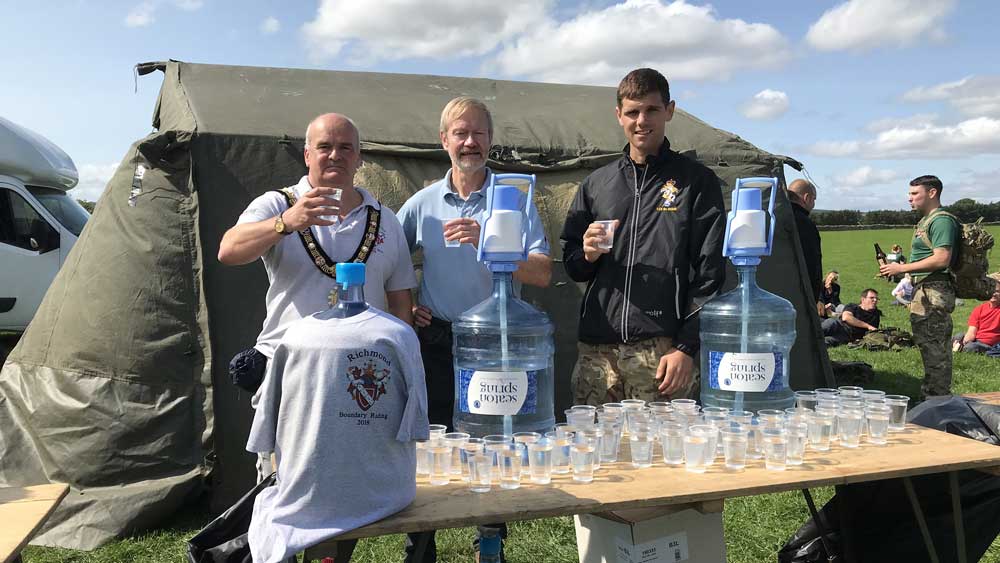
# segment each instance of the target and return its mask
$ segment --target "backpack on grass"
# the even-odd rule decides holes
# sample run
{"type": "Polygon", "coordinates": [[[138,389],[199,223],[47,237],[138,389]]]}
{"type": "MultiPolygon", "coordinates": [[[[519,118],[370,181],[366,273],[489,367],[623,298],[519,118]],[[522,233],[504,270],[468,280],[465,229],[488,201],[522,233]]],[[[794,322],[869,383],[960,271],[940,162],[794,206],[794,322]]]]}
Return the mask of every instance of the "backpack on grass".
{"type": "Polygon", "coordinates": [[[848,348],[861,348],[870,351],[896,351],[914,346],[912,334],[894,327],[886,327],[884,328],[868,332],[859,340],[848,344],[848,348]]]}
{"type": "Polygon", "coordinates": [[[921,239],[928,248],[932,248],[930,239],[924,226],[929,224],[937,215],[946,215],[956,222],[960,229],[960,241],[953,253],[950,267],[954,280],[957,298],[984,300],[990,299],[995,287],[996,281],[986,276],[989,266],[988,255],[994,244],[994,237],[982,227],[983,217],[972,223],[962,223],[955,215],[938,208],[918,223],[916,231],[921,239]]]}

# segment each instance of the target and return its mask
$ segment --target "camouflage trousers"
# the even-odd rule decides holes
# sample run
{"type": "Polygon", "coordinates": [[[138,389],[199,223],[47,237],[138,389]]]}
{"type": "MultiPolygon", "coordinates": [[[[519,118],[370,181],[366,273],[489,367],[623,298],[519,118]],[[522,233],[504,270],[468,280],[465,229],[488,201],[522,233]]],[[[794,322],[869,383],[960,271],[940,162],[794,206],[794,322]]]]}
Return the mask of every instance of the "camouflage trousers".
{"type": "Polygon", "coordinates": [[[669,400],[675,398],[698,398],[698,360],[694,360],[692,382],[688,387],[672,396],[661,395],[658,388],[660,382],[655,376],[661,358],[672,346],[672,339],[668,337],[655,337],[632,344],[610,344],[594,345],[578,342],[578,357],[571,379],[574,404],[587,404],[597,406],[607,402],[618,402],[623,399],[641,399],[648,402],[669,400]]]}
{"type": "Polygon", "coordinates": [[[921,387],[922,398],[951,394],[952,372],[952,361],[951,338],[953,326],[951,315],[955,307],[955,289],[949,282],[924,282],[916,286],[910,308],[910,318],[914,342],[919,348],[924,368],[924,378],[921,387]]]}

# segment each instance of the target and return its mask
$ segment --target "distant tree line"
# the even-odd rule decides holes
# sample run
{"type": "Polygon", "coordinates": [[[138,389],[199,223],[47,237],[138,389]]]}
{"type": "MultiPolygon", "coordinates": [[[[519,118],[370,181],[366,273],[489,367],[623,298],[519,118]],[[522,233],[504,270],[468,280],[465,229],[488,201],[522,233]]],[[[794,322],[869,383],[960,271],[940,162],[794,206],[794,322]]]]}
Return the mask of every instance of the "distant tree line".
{"type": "Polygon", "coordinates": [[[88,200],[77,199],[78,203],[88,211],[88,212],[92,214],[95,206],[95,202],[87,201],[88,200]]]}
{"type": "MultiPolygon", "coordinates": [[[[879,210],[863,212],[856,210],[816,210],[810,215],[817,225],[915,225],[920,217],[918,212],[910,210],[879,210]]],[[[981,217],[987,222],[1000,222],[1000,201],[992,203],[981,203],[965,197],[943,208],[956,216],[963,222],[973,222],[981,217]]]]}

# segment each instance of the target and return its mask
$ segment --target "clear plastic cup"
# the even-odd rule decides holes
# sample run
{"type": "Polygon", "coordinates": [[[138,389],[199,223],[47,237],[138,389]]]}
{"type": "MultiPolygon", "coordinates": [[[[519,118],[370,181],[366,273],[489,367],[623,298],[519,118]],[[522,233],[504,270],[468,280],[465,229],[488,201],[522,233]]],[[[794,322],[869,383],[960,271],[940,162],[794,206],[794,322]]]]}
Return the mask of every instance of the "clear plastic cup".
{"type": "Polygon", "coordinates": [[[600,459],[602,463],[614,463],[618,461],[619,452],[619,448],[622,436],[622,424],[615,419],[601,422],[598,426],[603,433],[603,438],[601,441],[600,459]]]}
{"type": "Polygon", "coordinates": [[[783,426],[786,418],[786,415],[784,411],[775,409],[762,409],[756,414],[761,425],[765,427],[783,426]]]}
{"type": "Polygon", "coordinates": [[[728,415],[729,421],[746,426],[749,426],[752,422],[754,415],[751,411],[731,411],[728,415]]]}
{"type": "Polygon", "coordinates": [[[818,399],[829,398],[836,398],[840,393],[839,389],[831,388],[817,388],[815,390],[818,399]]]}
{"type": "Polygon", "coordinates": [[[747,457],[751,459],[761,459],[763,456],[763,440],[762,433],[763,426],[755,415],[752,419],[748,429],[748,446],[747,457]]]}
{"type": "Polygon", "coordinates": [[[809,435],[808,438],[809,446],[816,451],[829,451],[835,414],[821,411],[818,411],[807,417],[808,431],[809,435]]]}
{"type": "Polygon", "coordinates": [[[803,390],[794,392],[796,407],[808,408],[809,409],[814,409],[818,400],[817,392],[812,390],[803,390]]]}
{"type": "Polygon", "coordinates": [[[682,423],[674,422],[663,422],[659,428],[659,440],[664,463],[668,465],[682,465],[684,462],[684,439],[686,427],[682,423]]]}
{"type": "Polygon", "coordinates": [[[907,408],[910,397],[902,395],[886,395],[884,398],[885,402],[890,408],[890,419],[888,428],[890,432],[897,432],[905,429],[907,408]]]}
{"type": "Polygon", "coordinates": [[[592,442],[584,440],[573,444],[570,451],[570,456],[573,474],[573,480],[579,482],[589,482],[593,481],[594,467],[595,458],[597,457],[598,449],[592,442]]]}
{"type": "Polygon", "coordinates": [[[676,409],[685,410],[683,411],[700,410],[696,400],[690,399],[681,398],[679,399],[672,399],[670,402],[672,406],[676,409]]]}
{"type": "Polygon", "coordinates": [[[598,244],[598,247],[602,249],[609,249],[613,248],[613,243],[615,232],[615,220],[602,220],[594,222],[601,225],[604,231],[604,236],[598,244]]]}
{"type": "Polygon", "coordinates": [[[787,441],[786,454],[786,461],[788,465],[802,465],[804,461],[806,447],[808,436],[808,424],[804,422],[788,422],[785,427],[787,441]]]}
{"type": "Polygon", "coordinates": [[[739,424],[731,424],[730,426],[720,429],[720,433],[725,463],[725,469],[733,471],[742,471],[746,465],[748,442],[748,428],[739,424]]]}
{"type": "Polygon", "coordinates": [[[660,402],[651,402],[646,405],[650,410],[650,411],[654,416],[658,414],[666,414],[672,412],[674,409],[670,402],[664,401],[660,402]]]}
{"type": "Polygon", "coordinates": [[[485,453],[483,438],[470,438],[460,447],[460,460],[462,473],[461,476],[463,481],[467,483],[470,479],[469,470],[469,458],[475,455],[480,455],[485,453]]]}
{"type": "MultiPolygon", "coordinates": [[[[544,436],[536,432],[517,432],[513,434],[515,442],[525,444],[525,446],[536,442],[544,436]]],[[[527,450],[525,448],[522,460],[522,472],[526,477],[529,473],[530,457],[527,450]]]]}
{"type": "Polygon", "coordinates": [[[611,402],[609,403],[604,403],[602,406],[602,411],[606,413],[618,413],[620,419],[624,417],[624,408],[622,404],[617,402],[611,402]]]}
{"type": "Polygon", "coordinates": [[[531,482],[537,484],[550,484],[553,466],[553,460],[554,442],[547,438],[543,438],[527,445],[529,463],[529,477],[531,482]]]}
{"type": "Polygon", "coordinates": [[[466,442],[471,436],[467,433],[461,432],[445,433],[442,438],[445,445],[451,448],[452,458],[450,464],[450,471],[452,475],[461,475],[463,466],[462,461],[462,448],[466,442]]]}
{"type": "Polygon", "coordinates": [[[493,464],[493,456],[484,454],[475,454],[468,457],[467,460],[469,467],[469,489],[474,492],[481,493],[490,491],[491,487],[493,464]]]}
{"type": "Polygon", "coordinates": [[[450,480],[450,469],[452,457],[452,447],[442,444],[436,444],[429,447],[430,457],[430,461],[429,484],[433,486],[447,485],[450,480]]]}
{"type": "Polygon", "coordinates": [[[601,465],[601,458],[600,454],[602,450],[604,437],[603,431],[596,427],[592,428],[582,429],[576,432],[575,437],[576,443],[583,443],[594,447],[594,455],[592,456],[593,470],[596,471],[600,469],[601,465]]]}
{"type": "Polygon", "coordinates": [[[636,427],[630,436],[630,446],[632,466],[636,468],[646,468],[652,466],[653,448],[655,433],[648,427],[636,427]]]}
{"type": "Polygon", "coordinates": [[[574,430],[572,426],[567,423],[556,423],[554,432],[555,432],[557,436],[561,436],[567,434],[567,433],[572,434],[574,430]]]}
{"type": "Polygon", "coordinates": [[[839,386],[838,390],[841,397],[852,397],[861,398],[864,388],[857,386],[839,386]]]}
{"type": "Polygon", "coordinates": [[[484,442],[484,450],[487,455],[492,457],[493,461],[493,468],[492,477],[494,482],[499,482],[500,477],[499,462],[499,457],[498,453],[506,448],[506,446],[513,443],[513,435],[488,435],[483,438],[484,442]]]}
{"type": "Polygon", "coordinates": [[[885,391],[877,390],[863,390],[861,394],[861,398],[865,404],[872,403],[883,403],[886,395],[885,391]]]}
{"type": "Polygon", "coordinates": [[[447,426],[440,424],[429,424],[429,440],[433,442],[437,442],[443,439],[444,434],[447,432],[447,426]]]}
{"type": "Polygon", "coordinates": [[[846,448],[858,448],[860,441],[861,429],[864,418],[864,411],[860,409],[848,408],[842,408],[838,414],[838,419],[839,441],[840,445],[846,448]]]}
{"type": "Polygon", "coordinates": [[[865,409],[865,413],[868,429],[868,434],[867,441],[872,444],[877,445],[883,445],[887,444],[888,440],[889,425],[891,416],[891,407],[883,403],[868,404],[865,409]]]}
{"type": "Polygon", "coordinates": [[[500,479],[500,487],[503,489],[517,489],[521,486],[522,466],[522,460],[526,453],[526,447],[524,443],[506,444],[503,449],[497,451],[499,463],[500,479]]]}
{"type": "Polygon", "coordinates": [[[765,470],[785,471],[787,464],[787,436],[784,428],[778,427],[764,427],[761,431],[765,464],[765,470]]]}
{"type": "Polygon", "coordinates": [[[701,409],[701,413],[706,416],[713,415],[719,415],[726,416],[730,413],[730,409],[726,407],[705,407],[701,409]]]}
{"type": "Polygon", "coordinates": [[[563,431],[561,435],[559,430],[545,433],[546,438],[552,441],[553,448],[552,453],[552,474],[567,474],[571,472],[570,450],[575,440],[574,432],[568,431],[563,431]]]}
{"type": "Polygon", "coordinates": [[[684,451],[685,467],[687,471],[697,473],[703,473],[707,471],[706,458],[706,452],[710,445],[710,435],[714,433],[716,429],[702,425],[696,425],[688,428],[683,440],[684,446],[684,451]]]}
{"type": "Polygon", "coordinates": [[[430,472],[430,455],[429,448],[431,444],[430,440],[415,440],[416,466],[416,475],[421,476],[427,476],[430,472]]]}
{"type": "Polygon", "coordinates": [[[339,214],[341,206],[343,191],[341,188],[329,188],[332,190],[330,194],[326,195],[326,199],[331,201],[331,204],[323,205],[322,208],[333,213],[328,216],[330,221],[334,223],[339,223],[340,219],[339,214]]]}
{"type": "Polygon", "coordinates": [[[565,413],[567,424],[575,428],[592,427],[595,423],[595,413],[596,409],[590,410],[572,408],[565,411],[565,413]]]}
{"type": "Polygon", "coordinates": [[[723,456],[722,443],[718,432],[723,428],[729,426],[730,422],[727,414],[715,412],[709,415],[705,415],[705,424],[716,428],[715,441],[716,449],[713,456],[713,460],[709,460],[709,465],[713,464],[714,458],[723,456]]]}
{"type": "Polygon", "coordinates": [[[621,401],[623,409],[624,419],[623,434],[628,434],[629,432],[630,424],[634,416],[635,412],[640,411],[645,408],[646,401],[638,399],[625,399],[621,401]]]}

